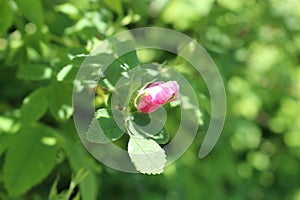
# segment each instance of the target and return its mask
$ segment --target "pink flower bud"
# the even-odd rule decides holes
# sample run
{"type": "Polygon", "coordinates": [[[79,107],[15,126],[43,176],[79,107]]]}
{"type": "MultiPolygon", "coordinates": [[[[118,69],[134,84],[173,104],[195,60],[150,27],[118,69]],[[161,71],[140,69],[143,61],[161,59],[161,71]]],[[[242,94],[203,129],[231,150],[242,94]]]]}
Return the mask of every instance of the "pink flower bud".
{"type": "Polygon", "coordinates": [[[169,102],[176,100],[180,97],[179,92],[179,86],[177,82],[175,81],[169,81],[167,82],[159,81],[153,83],[145,88],[140,90],[137,99],[137,104],[136,106],[139,111],[145,113],[150,113],[156,110],[162,105],[169,102]]]}

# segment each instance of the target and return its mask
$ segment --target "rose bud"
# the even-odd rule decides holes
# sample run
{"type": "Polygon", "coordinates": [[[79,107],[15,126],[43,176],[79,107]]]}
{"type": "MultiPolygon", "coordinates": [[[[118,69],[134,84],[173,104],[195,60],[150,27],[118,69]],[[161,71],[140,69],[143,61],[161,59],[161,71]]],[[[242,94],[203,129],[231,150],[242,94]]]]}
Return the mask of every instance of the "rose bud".
{"type": "Polygon", "coordinates": [[[150,113],[156,110],[162,105],[169,102],[176,100],[180,97],[179,92],[179,86],[177,82],[175,81],[169,81],[167,82],[159,81],[151,84],[145,88],[142,88],[139,92],[137,97],[136,100],[137,103],[135,104],[138,110],[139,111],[143,113],[150,113]]]}

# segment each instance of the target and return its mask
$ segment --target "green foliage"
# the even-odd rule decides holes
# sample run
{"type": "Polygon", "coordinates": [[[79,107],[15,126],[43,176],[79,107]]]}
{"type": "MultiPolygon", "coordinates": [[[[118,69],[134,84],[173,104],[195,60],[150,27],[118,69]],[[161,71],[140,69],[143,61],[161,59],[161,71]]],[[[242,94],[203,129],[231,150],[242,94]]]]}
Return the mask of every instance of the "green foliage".
{"type": "Polygon", "coordinates": [[[14,0],[20,10],[28,20],[32,22],[37,25],[38,28],[42,27],[44,19],[43,11],[43,7],[41,1],[39,0],[14,0]],[[34,7],[34,11],[33,13],[33,9],[34,7]]]}
{"type": "Polygon", "coordinates": [[[9,4],[9,1],[7,0],[1,0],[0,3],[0,17],[2,20],[0,22],[0,35],[1,35],[6,32],[9,27],[11,26],[13,19],[13,13],[9,4]]]}
{"type": "Polygon", "coordinates": [[[50,86],[49,91],[49,108],[51,113],[57,121],[63,120],[62,121],[69,119],[71,117],[73,110],[71,102],[71,96],[72,92],[71,88],[68,88],[68,86],[60,82],[59,82],[54,81],[50,86]]]}
{"type": "Polygon", "coordinates": [[[47,88],[41,88],[37,89],[24,99],[23,104],[21,108],[21,121],[26,124],[27,123],[34,122],[38,120],[46,113],[48,106],[48,93],[47,88]]]}
{"type": "Polygon", "coordinates": [[[141,173],[152,174],[158,174],[163,172],[166,161],[166,156],[164,151],[154,140],[141,137],[131,136],[128,145],[128,152],[131,159],[137,170],[141,172],[141,173]]]}
{"type": "MultiPolygon", "coordinates": [[[[79,170],[72,178],[68,190],[64,191],[63,191],[60,193],[57,192],[57,187],[59,179],[60,178],[56,178],[51,188],[49,195],[49,200],[63,200],[70,199],[72,194],[73,192],[74,194],[74,190],[82,180],[84,180],[88,174],[89,173],[82,171],[84,170],[79,170]]],[[[80,199],[80,194],[79,191],[73,199],[72,197],[72,200],[76,200],[80,199]]]]}
{"type": "Polygon", "coordinates": [[[79,185],[82,198],[82,199],[86,200],[91,199],[97,199],[97,194],[99,193],[98,189],[98,185],[99,181],[97,180],[98,178],[96,174],[97,169],[94,164],[92,159],[89,154],[85,151],[81,145],[77,145],[77,140],[74,141],[73,139],[66,137],[64,141],[64,148],[72,169],[73,171],[78,173],[79,171],[83,170],[88,172],[88,175],[81,181],[79,185]]]}
{"type": "Polygon", "coordinates": [[[52,70],[49,66],[41,64],[25,64],[20,66],[18,70],[17,76],[19,79],[30,80],[37,80],[50,79],[52,74],[52,70]]]}
{"type": "Polygon", "coordinates": [[[147,114],[137,112],[132,114],[134,118],[133,121],[134,122],[133,127],[135,127],[135,131],[137,131],[139,135],[141,135],[146,138],[150,138],[154,140],[159,144],[166,144],[169,140],[170,139],[166,129],[164,128],[161,129],[161,130],[154,134],[148,133],[150,132],[146,129],[146,130],[143,130],[143,128],[139,128],[138,126],[146,128],[145,127],[145,126],[149,125],[151,122],[157,127],[163,127],[164,125],[160,118],[155,117],[149,118],[151,117],[147,114]]]}
{"type": "Polygon", "coordinates": [[[112,115],[112,112],[106,109],[100,109],[96,112],[94,120],[93,119],[87,132],[87,140],[91,142],[100,143],[101,143],[105,144],[118,139],[122,136],[124,132],[119,128],[114,119],[112,115]],[[102,128],[100,130],[99,126],[100,127],[102,128]],[[100,132],[98,131],[101,130],[100,132]]]}
{"type": "Polygon", "coordinates": [[[112,10],[118,14],[122,16],[123,12],[122,3],[120,0],[114,0],[108,1],[110,0],[104,0],[103,3],[104,1],[105,5],[107,5],[108,8],[112,10]]]}
{"type": "Polygon", "coordinates": [[[7,153],[3,168],[3,180],[6,188],[10,196],[16,196],[20,195],[24,193],[37,184],[47,176],[53,169],[56,163],[57,141],[52,130],[42,125],[33,125],[35,126],[24,127],[17,135],[16,139],[10,143],[10,147],[7,153]]]}
{"type": "MultiPolygon", "coordinates": [[[[300,144],[299,140],[300,120],[300,83],[299,56],[300,48],[299,1],[291,0],[284,1],[196,0],[133,1],[107,0],[0,0],[0,183],[0,199],[81,199],[85,200],[108,199],[212,199],[276,199],[296,200],[300,199],[300,144]],[[123,130],[113,128],[117,126],[108,115],[97,116],[92,122],[115,131],[104,131],[106,137],[91,129],[82,131],[93,146],[109,141],[129,151],[129,158],[140,172],[154,174],[164,171],[161,175],[149,176],[138,174],[126,174],[107,167],[98,162],[86,151],[78,137],[73,121],[72,95],[74,79],[79,68],[88,54],[104,40],[121,31],[144,26],[154,26],[171,28],[188,35],[204,46],[216,63],[223,77],[227,92],[227,120],[221,137],[213,151],[204,159],[198,159],[197,154],[210,120],[210,97],[205,83],[191,65],[183,59],[166,52],[151,49],[135,51],[122,55],[124,51],[132,49],[134,45],[128,41],[111,41],[112,45],[103,52],[92,56],[92,63],[111,64],[97,86],[94,81],[81,83],[75,86],[76,92],[87,86],[90,93],[96,91],[95,102],[96,110],[106,108],[114,90],[126,92],[127,84],[115,89],[116,82],[127,72],[142,63],[155,62],[171,66],[188,80],[196,92],[200,107],[198,135],[193,144],[182,157],[170,165],[166,163],[167,152],[161,148],[174,138],[181,118],[179,110],[167,104],[168,118],[166,126],[156,135],[141,131],[137,125],[143,126],[154,121],[159,128],[160,121],[143,114],[139,116],[132,115],[132,130],[140,131],[126,138],[123,130]],[[114,62],[106,63],[112,58],[114,62]]],[[[96,69],[89,66],[84,69],[82,80],[96,69]]]]}

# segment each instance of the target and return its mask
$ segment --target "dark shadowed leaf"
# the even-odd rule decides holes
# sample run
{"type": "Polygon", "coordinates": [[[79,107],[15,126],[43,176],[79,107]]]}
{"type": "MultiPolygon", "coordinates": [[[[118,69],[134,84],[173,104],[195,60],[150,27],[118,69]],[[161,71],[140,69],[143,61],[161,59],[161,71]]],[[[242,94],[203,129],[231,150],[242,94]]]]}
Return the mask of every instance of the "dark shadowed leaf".
{"type": "Polygon", "coordinates": [[[161,144],[165,144],[167,143],[169,139],[169,135],[166,130],[167,129],[163,128],[160,130],[155,130],[155,128],[161,127],[165,126],[161,123],[163,123],[160,119],[153,117],[154,118],[150,118],[149,114],[139,113],[141,112],[137,112],[133,114],[134,119],[134,123],[132,127],[134,128],[137,133],[146,138],[152,139],[156,141],[157,143],[161,144]],[[153,125],[149,126],[150,122],[153,125]],[[158,132],[153,132],[153,131],[157,131],[158,132]]]}

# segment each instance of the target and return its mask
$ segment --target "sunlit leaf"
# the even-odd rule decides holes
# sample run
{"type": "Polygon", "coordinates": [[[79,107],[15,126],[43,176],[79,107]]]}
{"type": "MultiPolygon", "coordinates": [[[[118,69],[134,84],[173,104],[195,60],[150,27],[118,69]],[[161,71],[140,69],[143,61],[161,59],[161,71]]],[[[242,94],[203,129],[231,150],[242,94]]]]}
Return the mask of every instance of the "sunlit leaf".
{"type": "Polygon", "coordinates": [[[48,107],[48,90],[45,88],[39,88],[33,92],[27,97],[24,99],[23,104],[21,108],[21,119],[23,123],[29,123],[37,120],[41,118],[45,113],[48,107]]]}
{"type": "Polygon", "coordinates": [[[19,122],[17,117],[13,116],[0,116],[0,134],[4,133],[8,133],[13,134],[17,132],[20,128],[20,122],[19,122]]]}
{"type": "Polygon", "coordinates": [[[29,127],[24,127],[18,134],[11,145],[7,152],[3,168],[3,180],[6,188],[10,196],[17,196],[22,194],[29,190],[30,188],[39,183],[45,178],[47,177],[54,167],[56,163],[56,153],[57,149],[55,145],[50,146],[42,142],[42,137],[54,137],[53,130],[42,125],[36,125],[29,127]]]}
{"type": "Polygon", "coordinates": [[[139,137],[131,136],[128,145],[128,152],[131,160],[138,171],[145,174],[159,174],[163,172],[164,171],[164,167],[166,163],[166,156],[164,151],[154,140],[141,137],[139,137]]]}

